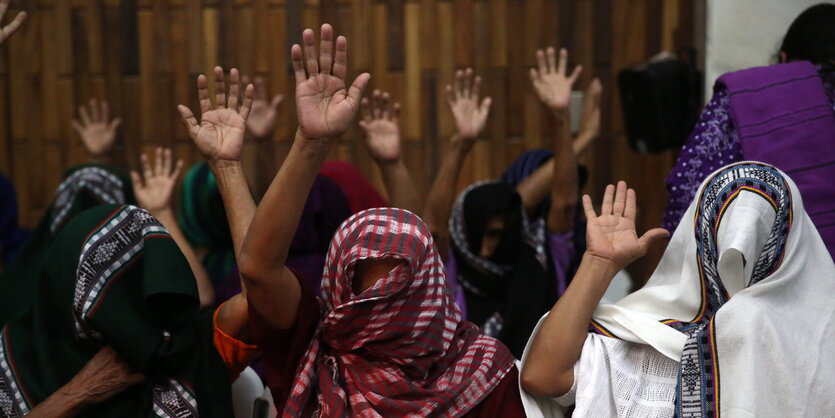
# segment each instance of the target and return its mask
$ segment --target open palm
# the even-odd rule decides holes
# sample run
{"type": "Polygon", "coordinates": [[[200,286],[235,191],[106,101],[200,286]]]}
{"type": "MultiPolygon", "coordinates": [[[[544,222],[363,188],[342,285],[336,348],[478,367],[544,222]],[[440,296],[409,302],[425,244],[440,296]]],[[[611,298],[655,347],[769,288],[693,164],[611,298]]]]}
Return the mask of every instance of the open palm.
{"type": "Polygon", "coordinates": [[[390,104],[389,94],[375,90],[370,101],[366,98],[362,99],[361,105],[363,117],[359,124],[366,134],[366,145],[372,157],[379,162],[395,162],[401,157],[401,149],[399,127],[399,119],[400,107],[399,103],[390,104]]]}
{"type": "Polygon", "coordinates": [[[81,138],[84,145],[90,155],[94,156],[100,156],[108,153],[114,145],[117,131],[122,121],[121,117],[110,120],[108,101],[104,100],[99,102],[95,99],[91,99],[89,103],[89,109],[82,104],[79,108],[80,121],[75,119],[71,121],[72,126],[81,138]]]}
{"type": "Polygon", "coordinates": [[[456,125],[458,136],[464,139],[476,139],[478,135],[485,127],[491,103],[491,97],[486,97],[479,104],[479,94],[481,78],[473,75],[473,69],[469,68],[463,71],[459,69],[456,73],[455,87],[447,84],[447,100],[453,115],[456,125]]]}
{"type": "Polygon", "coordinates": [[[638,238],[635,225],[636,207],[636,199],[634,190],[628,189],[626,183],[621,180],[616,188],[612,185],[607,186],[605,191],[600,215],[595,214],[589,195],[583,196],[583,203],[587,221],[587,253],[611,263],[618,269],[622,269],[638,258],[646,254],[650,244],[654,241],[667,236],[668,232],[661,228],[654,228],[638,238]]]}
{"type": "Polygon", "coordinates": [[[157,148],[154,166],[150,164],[148,157],[143,153],[141,157],[142,175],[135,171],[131,172],[133,182],[134,194],[139,205],[153,214],[161,210],[170,209],[173,191],[183,164],[182,160],[178,160],[176,165],[172,164],[172,154],[170,148],[165,149],[157,148]]]}
{"type": "Polygon", "coordinates": [[[553,109],[565,109],[569,104],[572,87],[582,70],[581,66],[576,66],[570,75],[566,75],[567,59],[567,50],[561,49],[559,53],[559,60],[557,63],[556,53],[553,47],[549,47],[546,52],[539,50],[537,52],[537,69],[530,69],[530,77],[536,92],[539,98],[544,104],[553,109]]]}
{"type": "Polygon", "coordinates": [[[251,84],[246,86],[243,100],[239,106],[240,86],[240,77],[237,69],[230,70],[230,86],[227,100],[223,69],[217,66],[214,70],[216,89],[216,105],[214,109],[209,98],[208,83],[207,78],[202,74],[197,78],[198,92],[202,114],[199,123],[190,109],[182,105],[178,106],[179,111],[192,139],[206,160],[215,161],[221,160],[230,161],[239,161],[244,139],[247,118],[252,104],[253,88],[251,84]]]}
{"type": "MultiPolygon", "coordinates": [[[[254,81],[254,95],[249,116],[246,122],[247,129],[254,138],[259,139],[268,137],[272,132],[274,127],[277,114],[277,110],[283,99],[283,94],[276,95],[269,101],[267,90],[263,77],[256,77],[254,81]]],[[[246,75],[243,79],[244,84],[250,84],[246,75]]]]}
{"type": "Polygon", "coordinates": [[[333,29],[328,23],[321,26],[321,41],[318,58],[314,43],[314,32],[308,29],[303,32],[303,49],[298,45],[292,45],[291,56],[295,72],[296,86],[296,103],[300,129],[303,136],[310,139],[329,138],[336,138],[348,129],[360,107],[362,92],[371,76],[366,73],[359,75],[350,87],[346,89],[347,63],[347,39],[341,35],[336,39],[334,52],[333,29]]]}

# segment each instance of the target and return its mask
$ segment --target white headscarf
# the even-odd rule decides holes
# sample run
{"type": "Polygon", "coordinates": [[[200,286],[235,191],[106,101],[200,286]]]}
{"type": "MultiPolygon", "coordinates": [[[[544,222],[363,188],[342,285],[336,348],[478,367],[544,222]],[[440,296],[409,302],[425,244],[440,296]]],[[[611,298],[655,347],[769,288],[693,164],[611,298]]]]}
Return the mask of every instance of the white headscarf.
{"type": "Polygon", "coordinates": [[[725,416],[817,416],[835,411],[835,302],[835,266],[824,244],[806,212],[796,186],[789,177],[772,166],[755,162],[742,162],[720,169],[707,178],[674,234],[657,269],[644,287],[613,305],[600,305],[593,315],[593,327],[602,334],[649,346],[680,363],[679,386],[676,408],[678,417],[725,416]]]}

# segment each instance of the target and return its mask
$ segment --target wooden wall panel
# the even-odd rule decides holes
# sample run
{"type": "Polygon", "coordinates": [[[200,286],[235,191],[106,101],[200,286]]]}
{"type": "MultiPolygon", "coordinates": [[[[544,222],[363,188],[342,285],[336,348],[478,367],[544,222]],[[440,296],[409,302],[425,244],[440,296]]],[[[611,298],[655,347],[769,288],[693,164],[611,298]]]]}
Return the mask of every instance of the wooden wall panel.
{"type": "MultiPolygon", "coordinates": [[[[270,95],[285,94],[274,135],[269,140],[247,143],[244,152],[247,172],[257,195],[267,187],[290,145],[295,126],[293,81],[288,59],[290,44],[300,40],[300,31],[328,19],[339,33],[349,37],[351,75],[371,71],[371,87],[389,90],[402,105],[405,160],[421,192],[427,192],[454,126],[446,101],[445,88],[459,68],[474,67],[483,79],[483,92],[494,98],[488,128],[464,166],[459,186],[498,175],[520,152],[546,144],[554,128],[532,91],[527,72],[535,62],[534,50],[551,45],[570,49],[572,63],[585,67],[578,89],[597,76],[605,83],[603,135],[581,160],[592,170],[587,190],[597,197],[606,183],[627,179],[639,193],[641,208],[640,229],[659,224],[666,199],[663,180],[675,159],[674,153],[646,155],[633,152],[626,143],[615,81],[618,70],[642,62],[660,48],[673,49],[693,42],[695,0],[143,0],[13,0],[30,13],[30,19],[0,50],[0,129],[0,170],[9,173],[17,186],[24,224],[32,226],[49,203],[62,170],[85,160],[84,150],[69,124],[78,106],[92,98],[109,99],[113,113],[124,118],[113,162],[128,169],[136,167],[140,151],[168,145],[190,165],[200,158],[178,118],[176,104],[197,107],[195,77],[216,65],[237,66],[245,75],[265,77],[270,95]]],[[[381,187],[379,174],[361,144],[361,129],[353,128],[334,150],[333,156],[352,160],[381,187]]],[[[639,281],[651,271],[656,259],[649,259],[632,269],[639,281]]]]}

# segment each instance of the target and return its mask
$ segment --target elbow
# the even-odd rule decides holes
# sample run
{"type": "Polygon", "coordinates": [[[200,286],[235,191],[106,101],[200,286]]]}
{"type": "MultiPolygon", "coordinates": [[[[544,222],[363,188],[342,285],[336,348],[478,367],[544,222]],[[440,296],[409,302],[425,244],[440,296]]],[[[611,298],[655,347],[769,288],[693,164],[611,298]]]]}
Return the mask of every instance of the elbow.
{"type": "Polygon", "coordinates": [[[573,385],[573,368],[567,372],[557,373],[549,373],[541,368],[537,368],[529,364],[522,367],[520,374],[520,383],[523,390],[536,397],[557,397],[562,396],[569,392],[573,385]]]}

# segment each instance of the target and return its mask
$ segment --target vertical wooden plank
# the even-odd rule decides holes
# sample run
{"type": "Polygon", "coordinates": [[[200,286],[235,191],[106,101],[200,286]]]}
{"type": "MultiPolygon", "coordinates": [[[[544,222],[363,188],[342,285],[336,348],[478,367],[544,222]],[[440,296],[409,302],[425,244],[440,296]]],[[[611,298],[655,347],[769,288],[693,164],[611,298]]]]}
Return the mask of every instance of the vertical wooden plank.
{"type": "Polygon", "coordinates": [[[424,70],[436,70],[438,67],[438,62],[441,58],[437,52],[438,45],[437,18],[437,0],[421,0],[420,5],[420,42],[421,54],[420,61],[424,70]]]}
{"type": "Polygon", "coordinates": [[[474,65],[474,42],[473,4],[473,0],[454,0],[454,13],[455,25],[454,29],[455,55],[454,54],[456,67],[469,67],[474,65]]]}
{"type": "MultiPolygon", "coordinates": [[[[404,45],[404,25],[413,25],[413,29],[419,30],[419,22],[412,22],[404,21],[404,6],[402,0],[387,0],[387,14],[386,18],[387,26],[387,34],[386,38],[388,53],[388,71],[404,71],[404,47],[407,48],[411,45],[404,45]]],[[[420,8],[419,4],[412,3],[405,7],[412,9],[412,14],[419,18],[420,8]]],[[[413,41],[416,47],[418,38],[414,36],[413,41]]]]}
{"type": "Polygon", "coordinates": [[[507,38],[507,31],[508,27],[507,14],[508,0],[491,0],[491,20],[490,27],[492,43],[490,50],[490,62],[493,67],[507,67],[507,51],[508,47],[507,38]]]}
{"type": "Polygon", "coordinates": [[[404,137],[410,140],[419,140],[421,136],[421,73],[420,24],[420,3],[408,3],[405,7],[405,97],[405,107],[410,110],[402,120],[404,137]]]}

